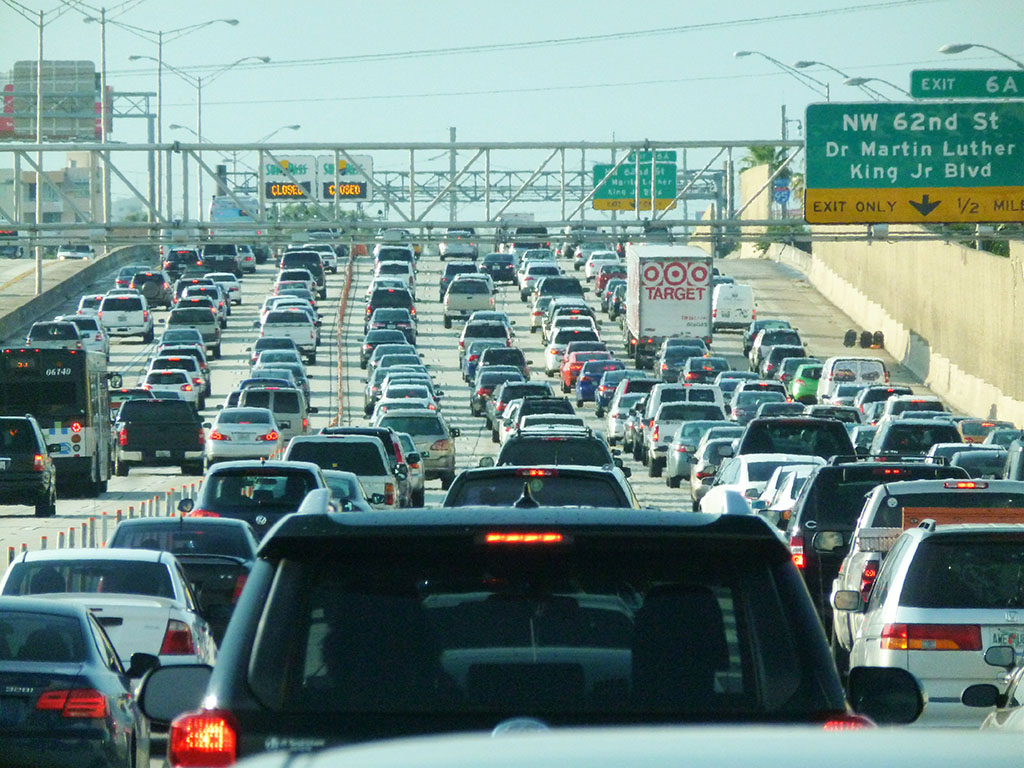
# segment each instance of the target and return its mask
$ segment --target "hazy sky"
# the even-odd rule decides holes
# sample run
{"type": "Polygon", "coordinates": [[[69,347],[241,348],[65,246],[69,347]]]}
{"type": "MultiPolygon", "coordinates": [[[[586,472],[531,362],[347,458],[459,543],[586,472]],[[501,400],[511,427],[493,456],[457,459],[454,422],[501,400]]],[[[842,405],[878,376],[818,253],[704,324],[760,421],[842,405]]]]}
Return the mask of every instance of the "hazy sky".
{"type": "MultiPolygon", "coordinates": [[[[766,139],[780,136],[780,105],[802,121],[804,106],[822,97],[763,58],[733,58],[737,49],[759,50],[790,64],[797,59],[822,60],[852,75],[886,78],[908,89],[910,70],[916,67],[1013,67],[1010,63],[980,49],[953,56],[938,54],[939,45],[952,42],[982,42],[1024,59],[1024,0],[791,0],[651,1],[567,0],[376,2],[236,0],[131,0],[109,4],[114,20],[144,28],[168,30],[216,18],[238,18],[238,26],[214,25],[163,45],[166,64],[203,76],[244,56],[271,56],[270,64],[236,67],[203,86],[203,134],[211,142],[253,141],[281,126],[298,122],[302,130],[281,132],[275,140],[324,141],[447,141],[449,126],[457,126],[459,140],[637,139],[766,139]]],[[[156,46],[112,24],[107,31],[108,83],[122,91],[156,90],[155,64],[127,59],[132,54],[156,55],[156,46]]],[[[99,60],[99,26],[82,22],[90,7],[69,2],[77,7],[46,24],[46,58],[99,60]]],[[[0,73],[36,55],[36,28],[0,0],[0,73]]],[[[195,127],[195,89],[173,75],[164,73],[164,138],[188,140],[186,132],[166,130],[172,122],[195,127]]],[[[816,67],[808,72],[831,85],[832,101],[863,99],[862,91],[843,85],[839,76],[816,67]]],[[[127,142],[145,141],[144,121],[116,121],[112,139],[127,142]]],[[[59,0],[24,0],[23,7],[50,11],[62,7],[59,0]]],[[[876,86],[884,93],[900,96],[883,84],[876,86]]]]}

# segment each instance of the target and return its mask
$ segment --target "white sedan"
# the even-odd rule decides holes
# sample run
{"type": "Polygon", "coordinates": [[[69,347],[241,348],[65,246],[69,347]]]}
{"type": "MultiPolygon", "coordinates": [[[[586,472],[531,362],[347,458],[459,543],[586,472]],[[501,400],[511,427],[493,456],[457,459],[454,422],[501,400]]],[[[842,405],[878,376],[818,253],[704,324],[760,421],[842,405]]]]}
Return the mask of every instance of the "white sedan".
{"type": "Polygon", "coordinates": [[[0,594],[6,596],[29,595],[42,598],[71,601],[86,606],[104,628],[125,668],[131,667],[131,655],[140,652],[158,656],[162,665],[189,663],[214,664],[217,648],[207,622],[200,614],[197,601],[177,559],[168,552],[147,549],[81,548],[22,552],[7,570],[0,585],[0,594]]]}
{"type": "Polygon", "coordinates": [[[207,430],[204,448],[204,462],[207,469],[217,461],[243,459],[272,458],[283,446],[283,439],[273,414],[269,409],[252,407],[228,407],[219,411],[212,423],[204,424],[207,430]]]}
{"type": "Polygon", "coordinates": [[[156,370],[148,372],[140,383],[141,388],[152,391],[156,397],[171,397],[185,400],[198,408],[201,391],[201,387],[194,386],[192,380],[186,372],[180,369],[171,369],[167,370],[156,370]]]}

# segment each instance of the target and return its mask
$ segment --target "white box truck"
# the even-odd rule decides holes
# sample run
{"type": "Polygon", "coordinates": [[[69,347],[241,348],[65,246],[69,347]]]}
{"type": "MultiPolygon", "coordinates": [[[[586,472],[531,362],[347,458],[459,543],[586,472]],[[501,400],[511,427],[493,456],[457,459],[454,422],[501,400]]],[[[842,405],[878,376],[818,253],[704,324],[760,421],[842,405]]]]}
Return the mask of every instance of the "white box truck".
{"type": "Polygon", "coordinates": [[[638,368],[651,368],[663,340],[669,337],[700,338],[710,345],[712,332],[712,258],[707,252],[693,246],[628,243],[626,248],[627,287],[626,296],[626,348],[638,368]]]}

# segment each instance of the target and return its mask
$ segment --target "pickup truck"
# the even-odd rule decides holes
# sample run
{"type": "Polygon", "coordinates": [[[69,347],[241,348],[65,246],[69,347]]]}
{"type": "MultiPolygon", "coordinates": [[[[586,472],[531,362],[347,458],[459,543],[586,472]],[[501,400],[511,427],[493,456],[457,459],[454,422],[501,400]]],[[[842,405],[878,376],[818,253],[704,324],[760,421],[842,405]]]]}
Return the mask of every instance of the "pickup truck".
{"type": "Polygon", "coordinates": [[[298,308],[283,308],[269,311],[263,319],[260,337],[267,337],[271,336],[289,338],[293,341],[298,349],[311,365],[316,363],[316,353],[317,331],[316,324],[312,321],[307,313],[298,308]]]}
{"type": "Polygon", "coordinates": [[[474,261],[478,258],[479,248],[475,241],[475,231],[471,228],[448,228],[443,240],[439,243],[438,248],[439,257],[442,262],[448,257],[473,259],[474,261]]]}
{"type": "Polygon", "coordinates": [[[477,310],[494,310],[494,298],[486,281],[468,276],[458,276],[450,283],[444,296],[444,328],[452,328],[453,318],[466,318],[477,310]]]}
{"type": "Polygon", "coordinates": [[[124,477],[128,475],[131,466],[180,466],[183,474],[202,475],[205,435],[200,415],[186,400],[145,399],[132,399],[124,402],[115,418],[115,475],[124,477]]]}

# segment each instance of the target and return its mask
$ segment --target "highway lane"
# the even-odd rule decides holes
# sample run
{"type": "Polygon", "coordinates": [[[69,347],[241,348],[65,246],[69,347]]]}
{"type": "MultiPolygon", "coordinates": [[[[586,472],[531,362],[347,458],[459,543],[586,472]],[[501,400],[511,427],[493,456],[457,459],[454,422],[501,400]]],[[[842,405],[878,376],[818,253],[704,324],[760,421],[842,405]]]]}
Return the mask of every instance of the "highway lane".
{"type": "MultiPolygon", "coordinates": [[[[179,474],[175,468],[139,468],[126,478],[111,478],[110,490],[97,499],[60,499],[56,519],[35,519],[29,507],[0,507],[0,556],[13,547],[39,548],[44,534],[50,547],[56,546],[58,532],[74,527],[80,544],[81,525],[94,517],[98,540],[105,511],[110,531],[118,509],[126,516],[130,506],[137,512],[155,498],[162,513],[167,491],[181,492],[202,479],[179,474]]],[[[456,443],[458,469],[475,466],[481,457],[498,453],[482,420],[470,415],[468,405],[469,390],[458,372],[457,329],[444,330],[436,291],[441,264],[429,249],[420,261],[418,281],[419,349],[446,395],[442,404],[447,419],[463,431],[456,443]]],[[[808,342],[810,352],[820,357],[851,352],[842,346],[842,335],[852,323],[815,291],[797,272],[768,260],[721,260],[719,267],[742,283],[754,285],[760,316],[789,318],[808,342]]],[[[251,325],[277,271],[268,263],[243,280],[243,304],[234,308],[224,335],[223,359],[213,362],[213,394],[204,415],[211,416],[217,403],[248,373],[247,348],[258,335],[251,325]]],[[[358,346],[363,336],[364,294],[372,273],[370,258],[359,258],[356,263],[340,345],[343,394],[342,424],[367,424],[362,409],[365,374],[358,366],[358,346]]],[[[335,322],[343,279],[343,271],[328,277],[328,297],[319,307],[324,316],[323,339],[316,366],[310,366],[313,404],[321,411],[310,418],[314,431],[329,422],[337,411],[335,322]]],[[[634,471],[631,480],[642,505],[683,510],[690,506],[686,488],[668,489],[661,478],[648,478],[646,468],[626,456],[626,465],[634,471]]],[[[528,309],[512,286],[500,286],[495,304],[517,322],[517,342],[534,362],[535,377],[543,378],[540,335],[529,334],[528,309]]],[[[137,339],[118,340],[112,346],[111,370],[124,372],[126,385],[134,384],[152,349],[137,339]]],[[[716,334],[713,350],[729,358],[734,367],[745,368],[739,333],[716,334]]],[[[621,332],[616,324],[605,321],[601,330],[615,353],[622,350],[621,332]]],[[[439,480],[428,482],[424,503],[436,506],[444,497],[439,480]]],[[[896,381],[914,383],[911,375],[883,352],[870,351],[887,359],[896,381]]],[[[590,425],[603,430],[605,420],[596,418],[590,405],[582,410],[590,425]]],[[[167,312],[156,310],[158,322],[167,312]]],[[[557,380],[551,380],[557,393],[557,380]]]]}

